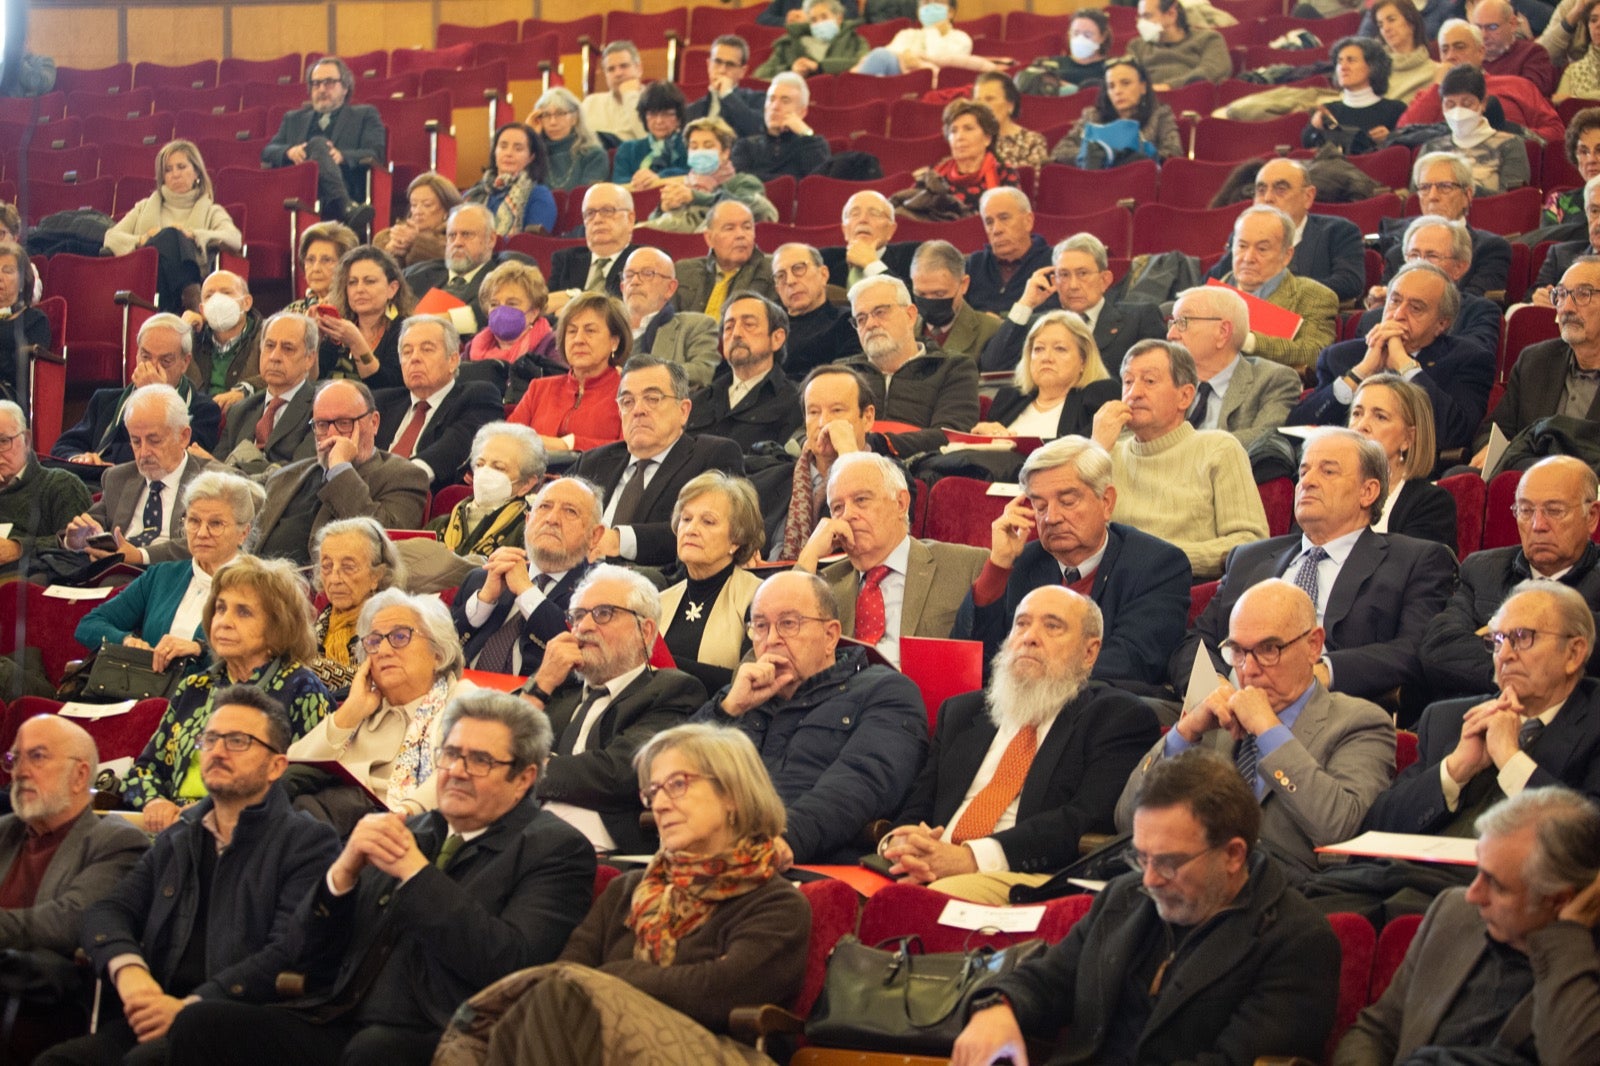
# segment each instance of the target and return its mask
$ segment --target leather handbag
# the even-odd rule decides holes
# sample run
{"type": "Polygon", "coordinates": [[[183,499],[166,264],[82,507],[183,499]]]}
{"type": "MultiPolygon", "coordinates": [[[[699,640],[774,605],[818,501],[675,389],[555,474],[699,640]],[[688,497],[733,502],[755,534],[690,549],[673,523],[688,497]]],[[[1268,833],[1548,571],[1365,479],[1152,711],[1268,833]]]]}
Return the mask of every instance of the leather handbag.
{"type": "Polygon", "coordinates": [[[863,944],[854,935],[845,935],[829,955],[823,988],[804,1030],[808,1041],[823,1046],[948,1057],[966,1021],[968,1003],[986,986],[1047,949],[1043,939],[1031,939],[1003,949],[984,946],[959,952],[923,954],[918,936],[888,940],[873,948],[863,944]]]}
{"type": "Polygon", "coordinates": [[[155,697],[169,698],[185,674],[189,659],[174,660],[163,673],[153,670],[153,654],[151,650],[104,642],[95,656],[79,698],[88,702],[117,702],[155,697]]]}

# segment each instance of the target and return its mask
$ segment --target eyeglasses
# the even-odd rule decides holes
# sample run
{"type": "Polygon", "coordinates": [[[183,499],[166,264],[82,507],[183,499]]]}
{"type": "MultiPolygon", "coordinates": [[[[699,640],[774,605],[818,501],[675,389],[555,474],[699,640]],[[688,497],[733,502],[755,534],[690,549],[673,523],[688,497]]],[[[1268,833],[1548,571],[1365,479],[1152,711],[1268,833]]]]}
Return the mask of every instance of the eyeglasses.
{"type": "Polygon", "coordinates": [[[811,271],[811,264],[806,262],[797,262],[787,269],[774,271],[774,281],[781,284],[791,278],[797,281],[809,275],[811,271]]]}
{"type": "Polygon", "coordinates": [[[1453,254],[1412,249],[1406,251],[1404,257],[1409,262],[1423,261],[1436,265],[1445,261],[1455,261],[1458,257],[1453,254]]]}
{"type": "Polygon", "coordinates": [[[1164,881],[1174,880],[1183,868],[1202,856],[1217,849],[1220,844],[1186,856],[1180,855],[1146,855],[1132,849],[1125,852],[1123,857],[1127,865],[1136,872],[1143,873],[1148,870],[1164,881]]]}
{"type": "Polygon", "coordinates": [[[746,65],[746,60],[734,58],[734,59],[717,57],[713,55],[709,58],[709,62],[712,67],[724,69],[735,69],[746,65]]]}
{"type": "Polygon", "coordinates": [[[853,316],[854,325],[859,330],[866,328],[869,324],[887,321],[896,309],[896,305],[884,304],[870,309],[864,312],[853,316]]]}
{"type": "Polygon", "coordinates": [[[1511,506],[1510,511],[1519,523],[1531,522],[1536,516],[1541,516],[1551,522],[1560,523],[1582,509],[1564,504],[1540,504],[1516,503],[1511,506]]]}
{"type": "Polygon", "coordinates": [[[628,209],[612,206],[602,206],[604,207],[582,209],[582,218],[586,223],[598,219],[609,219],[619,215],[630,213],[628,209]]]}
{"type": "Polygon", "coordinates": [[[803,624],[807,622],[817,622],[826,623],[829,619],[814,616],[792,615],[785,615],[772,622],[762,618],[753,618],[746,628],[749,635],[754,641],[766,640],[774,629],[784,639],[792,638],[798,634],[803,624]]]}
{"type": "Polygon", "coordinates": [[[52,753],[44,748],[35,748],[24,751],[9,750],[0,756],[0,764],[8,773],[13,772],[20,766],[36,767],[60,758],[87,761],[75,756],[52,753]]]}
{"type": "Polygon", "coordinates": [[[1260,668],[1270,668],[1277,665],[1285,649],[1308,636],[1314,627],[1293,638],[1281,641],[1270,638],[1259,643],[1253,647],[1245,647],[1230,640],[1223,641],[1219,651],[1237,669],[1242,667],[1247,657],[1253,657],[1260,668]]]}
{"type": "Polygon", "coordinates": [[[1483,639],[1486,648],[1492,653],[1499,653],[1507,644],[1516,652],[1525,652],[1529,650],[1538,636],[1544,635],[1562,639],[1573,639],[1574,635],[1523,627],[1502,631],[1490,631],[1484,634],[1483,639]]]}
{"type": "Polygon", "coordinates": [[[1465,190],[1466,186],[1460,183],[1451,181],[1431,182],[1418,183],[1415,187],[1415,192],[1420,196],[1436,193],[1442,194],[1446,193],[1461,192],[1465,190]]]}
{"type": "Polygon", "coordinates": [[[637,395],[629,392],[619,393],[617,400],[617,405],[620,412],[625,414],[630,412],[637,406],[641,405],[647,410],[655,410],[668,401],[670,395],[658,390],[653,389],[637,395]]]}
{"type": "Polygon", "coordinates": [[[316,434],[321,435],[327,433],[330,429],[335,430],[341,435],[350,435],[359,421],[374,412],[368,411],[359,416],[353,418],[313,419],[309,423],[316,434]]]}
{"type": "Polygon", "coordinates": [[[484,752],[472,750],[466,750],[453,746],[442,746],[434,749],[433,756],[436,770],[451,772],[458,763],[462,764],[467,775],[474,777],[485,777],[497,766],[511,766],[515,764],[515,760],[508,759],[504,760],[496,759],[484,752]]]}
{"type": "Polygon", "coordinates": [[[1492,34],[1498,32],[1502,25],[1498,23],[1487,23],[1485,24],[1473,24],[1482,34],[1492,34]]]}
{"type": "Polygon", "coordinates": [[[1585,284],[1573,287],[1561,286],[1554,286],[1550,291],[1550,297],[1552,305],[1559,306],[1562,302],[1570,297],[1575,305],[1579,307],[1587,306],[1592,300],[1598,290],[1592,285],[1585,284]]]}
{"type": "Polygon", "coordinates": [[[646,808],[652,807],[655,796],[659,793],[664,793],[672,801],[680,800],[685,794],[694,781],[702,780],[717,782],[715,777],[684,771],[680,771],[669,776],[661,782],[650,785],[640,790],[639,797],[646,808]]]}
{"type": "Polygon", "coordinates": [[[0,451],[7,451],[19,440],[25,439],[26,434],[22,433],[7,435],[0,436],[0,451]]]}
{"type": "Polygon", "coordinates": [[[1219,316],[1204,316],[1181,315],[1168,317],[1166,321],[1169,326],[1176,328],[1178,332],[1187,332],[1192,323],[1204,321],[1220,322],[1224,320],[1219,316]]]}
{"type": "Polygon", "coordinates": [[[252,744],[259,744],[273,753],[282,754],[281,750],[265,741],[248,733],[242,732],[233,732],[221,733],[210,730],[204,730],[197,739],[197,748],[202,752],[208,752],[220,744],[229,752],[240,753],[248,750],[252,744]]]}
{"type": "Polygon", "coordinates": [[[568,610],[564,616],[569,626],[574,628],[586,618],[592,618],[596,625],[601,626],[609,624],[620,611],[639,618],[638,612],[622,606],[609,604],[601,604],[591,608],[573,608],[568,610]]]}
{"type": "Polygon", "coordinates": [[[311,88],[329,88],[341,84],[342,79],[338,77],[330,78],[317,78],[311,79],[308,83],[311,88]]]}
{"type": "Polygon", "coordinates": [[[1089,282],[1101,272],[1097,270],[1088,268],[1073,270],[1059,268],[1053,270],[1050,275],[1052,279],[1058,282],[1076,281],[1081,284],[1089,282]]]}
{"type": "Polygon", "coordinates": [[[395,650],[402,650],[411,643],[415,635],[414,627],[400,626],[386,633],[372,632],[361,638],[361,644],[369,654],[375,654],[386,641],[395,650]]]}
{"type": "Polygon", "coordinates": [[[650,282],[660,279],[664,279],[674,276],[668,273],[647,269],[638,270],[624,270],[621,276],[622,283],[645,282],[650,282]]]}

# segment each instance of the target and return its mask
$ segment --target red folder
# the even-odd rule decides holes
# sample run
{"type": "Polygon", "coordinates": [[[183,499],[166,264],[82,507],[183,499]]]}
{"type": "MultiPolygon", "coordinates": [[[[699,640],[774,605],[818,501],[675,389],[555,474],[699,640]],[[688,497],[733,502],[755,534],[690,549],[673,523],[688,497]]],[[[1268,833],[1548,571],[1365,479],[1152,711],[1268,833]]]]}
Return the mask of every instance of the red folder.
{"type": "Polygon", "coordinates": [[[1248,308],[1250,330],[1269,336],[1292,340],[1296,336],[1302,322],[1302,316],[1255,296],[1243,292],[1235,287],[1215,279],[1208,279],[1207,284],[1227,288],[1239,295],[1245,301],[1248,308]]]}

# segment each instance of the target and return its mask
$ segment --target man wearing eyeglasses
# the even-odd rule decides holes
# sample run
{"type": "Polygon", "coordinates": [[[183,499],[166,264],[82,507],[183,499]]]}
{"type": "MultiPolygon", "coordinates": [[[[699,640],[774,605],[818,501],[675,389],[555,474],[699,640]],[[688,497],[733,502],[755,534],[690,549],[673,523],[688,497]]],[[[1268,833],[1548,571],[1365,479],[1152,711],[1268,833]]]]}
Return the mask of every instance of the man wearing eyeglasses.
{"type": "Polygon", "coordinates": [[[749,68],[750,46],[743,37],[733,34],[724,34],[715,38],[707,55],[707,92],[705,96],[688,104],[685,114],[685,124],[704,117],[719,117],[729,125],[740,138],[760,134],[764,127],[764,93],[756,89],[743,87],[739,84],[747,75],[749,68]]]}
{"type": "Polygon", "coordinates": [[[284,557],[309,565],[312,538],[323,525],[336,519],[364,516],[374,518],[387,529],[409,529],[421,527],[428,495],[429,474],[422,466],[376,448],[379,419],[371,391],[361,382],[337,378],[320,384],[313,402],[312,431],[317,443],[317,458],[295,461],[275,471],[266,481],[267,497],[256,526],[265,532],[256,553],[264,557],[284,557]]]}
{"type": "Polygon", "coordinates": [[[679,287],[673,260],[658,249],[641,246],[627,257],[621,276],[621,294],[633,334],[632,352],[682,365],[691,384],[697,388],[709,385],[719,364],[717,320],[703,313],[677,310],[673,299],[679,287]]]}
{"type": "Polygon", "coordinates": [[[852,195],[841,209],[841,231],[844,243],[823,248],[821,254],[831,280],[846,290],[864,278],[890,274],[909,284],[912,258],[919,244],[914,241],[892,241],[898,225],[893,206],[885,195],[875,190],[863,190],[852,195]]]}
{"type": "Polygon", "coordinates": [[[93,501],[84,483],[67,471],[45,467],[38,460],[29,442],[27,417],[20,406],[6,399],[0,402],[0,521],[11,525],[6,537],[0,539],[0,572],[23,565],[39,550],[57,547],[59,534],[75,517],[88,511],[93,501]]]}
{"type": "Polygon", "coordinates": [[[985,1066],[998,1060],[1023,1061],[1025,1036],[1055,1044],[1051,1063],[1252,1062],[1261,1056],[1297,1056],[1320,1061],[1338,1000],[1340,949],[1331,928],[1292,887],[1283,869],[1259,844],[1265,813],[1232,764],[1207,752],[1191,752],[1155,763],[1131,802],[1131,872],[1112,879],[1065,939],[988,986],[971,1001],[967,1024],[954,1047],[952,1066],[985,1066]]]}
{"type": "Polygon", "coordinates": [[[421,296],[433,289],[440,289],[464,303],[466,308],[454,308],[449,316],[459,332],[466,334],[483,329],[487,324],[487,313],[479,296],[480,283],[494,265],[496,238],[494,213],[480,203],[462,203],[450,210],[446,225],[444,258],[417,263],[407,268],[404,275],[413,292],[421,296]]]}
{"type": "Polygon", "coordinates": [[[870,665],[861,647],[838,647],[842,631],[834,595],[825,581],[811,574],[790,571],[765,580],[751,604],[749,628],[755,657],[739,666],[730,685],[715,693],[693,718],[742,730],[755,744],[787,812],[787,828],[780,844],[783,863],[855,862],[863,850],[859,835],[873,820],[890,818],[900,809],[922,765],[928,745],[927,720],[917,688],[906,676],[886,666],[870,665]]]}
{"type": "Polygon", "coordinates": [[[1496,353],[1450,331],[1460,309],[1460,291],[1440,268],[1420,259],[1406,264],[1388,286],[1383,319],[1361,339],[1331,344],[1316,359],[1317,387],[1288,414],[1288,425],[1344,425],[1348,419],[1349,407],[1362,380],[1384,371],[1395,373],[1426,391],[1432,405],[1439,453],[1468,448],[1485,413],[1497,369],[1496,353]]]}
{"type": "MultiPolygon", "coordinates": [[[[1474,181],[1470,163],[1462,154],[1451,152],[1431,152],[1420,155],[1413,165],[1412,184],[1422,215],[1434,215],[1469,226],[1472,247],[1471,264],[1458,280],[1460,290],[1481,296],[1487,292],[1504,290],[1508,281],[1511,263],[1510,245],[1506,238],[1490,231],[1470,227],[1469,213],[1474,195],[1474,181]]],[[[1385,283],[1389,284],[1404,264],[1404,243],[1400,240],[1410,223],[1410,219],[1383,219],[1380,225],[1380,247],[1385,257],[1385,283]]],[[[1385,297],[1379,287],[1369,291],[1367,302],[1370,307],[1385,297]]],[[[1433,123],[1443,123],[1442,115],[1436,111],[1433,123]]],[[[1437,93],[1436,86],[1424,92],[1437,93]]]]}
{"type": "Polygon", "coordinates": [[[1319,867],[1314,848],[1354,837],[1372,803],[1393,777],[1395,729],[1389,714],[1367,700],[1329,690],[1320,677],[1326,634],[1310,594],[1287,579],[1271,578],[1255,584],[1234,602],[1228,616],[1228,637],[1220,646],[1221,657],[1232,667],[1232,682],[1219,676],[1217,688],[1199,704],[1184,711],[1175,727],[1153,747],[1130,777],[1117,810],[1117,827],[1124,832],[1132,825],[1135,795],[1151,765],[1200,745],[1230,757],[1262,806],[1262,839],[1282,858],[1311,873],[1319,867]]]}
{"type": "Polygon", "coordinates": [[[617,401],[623,424],[623,440],[584,451],[571,472],[600,486],[606,500],[603,520],[607,529],[590,558],[619,558],[645,565],[663,565],[676,558],[676,542],[671,526],[671,512],[681,487],[695,476],[711,468],[742,476],[743,454],[734,442],[712,435],[688,436],[684,431],[691,408],[688,379],[682,365],[636,355],[623,366],[617,401]]]}
{"type": "MultiPolygon", "coordinates": [[[[71,959],[80,942],[82,911],[111,891],[148,848],[148,838],[124,818],[100,818],[92,808],[92,787],[99,766],[95,742],[82,727],[68,719],[52,714],[35,716],[22,723],[2,763],[11,776],[11,813],[0,817],[0,950],[17,951],[41,972],[65,978],[62,988],[79,986],[71,959]]],[[[65,1034],[81,1031],[81,1013],[77,1003],[52,1004],[30,1001],[9,1041],[0,1040],[0,1055],[13,1062],[25,1062],[65,1034]]]]}
{"type": "Polygon", "coordinates": [[[1495,694],[1434,702],[1424,711],[1418,727],[1418,757],[1377,800],[1367,820],[1368,829],[1454,836],[1471,835],[1474,819],[1496,801],[1532,788],[1563,783],[1594,798],[1600,795],[1600,681],[1586,674],[1596,635],[1594,610],[1580,592],[1558,582],[1533,578],[1518,582],[1485,627],[1484,638],[1492,648],[1495,694]]]}
{"type": "Polygon", "coordinates": [[[660,596],[654,585],[634,571],[605,563],[590,568],[574,591],[566,617],[571,630],[551,638],[523,695],[549,715],[557,740],[536,792],[547,808],[581,830],[598,853],[640,854],[656,848],[640,828],[637,779],[632,755],[656,733],[681,723],[705,701],[705,688],[696,678],[675,669],[655,669],[648,664],[660,630],[660,596]]]}
{"type": "Polygon", "coordinates": [[[736,292],[724,308],[722,324],[722,357],[710,382],[694,392],[688,430],[697,433],[711,433],[734,441],[747,451],[762,442],[785,443],[804,421],[799,391],[776,365],[788,335],[788,317],[777,303],[754,292],[736,292]]]}
{"type": "Polygon", "coordinates": [[[860,353],[860,341],[848,308],[830,301],[828,289],[835,275],[825,264],[824,253],[807,244],[787,243],[776,248],[772,258],[774,282],[780,300],[789,318],[789,331],[783,363],[784,374],[794,381],[800,381],[816,368],[860,353]]]}
{"type": "MultiPolygon", "coordinates": [[[[1360,231],[1354,223],[1337,216],[1311,213],[1317,194],[1316,186],[1310,181],[1305,160],[1278,158],[1264,163],[1255,175],[1254,205],[1274,207],[1284,212],[1294,225],[1293,253],[1289,268],[1295,276],[1317,281],[1334,292],[1339,301],[1353,300],[1362,294],[1365,276],[1364,253],[1360,231]]],[[[1224,279],[1233,269],[1233,250],[1231,246],[1209,273],[1211,278],[1224,279]]]]}
{"type": "Polygon", "coordinates": [[[1090,325],[1103,364],[1108,370],[1119,365],[1127,350],[1137,341],[1164,336],[1160,310],[1154,305],[1131,300],[1112,306],[1104,298],[1113,281],[1106,246],[1091,233],[1076,233],[1057,243],[1051,253],[1051,263],[1033,270],[1022,293],[1012,305],[1000,327],[986,345],[980,360],[984,372],[1014,369],[1022,356],[1022,347],[1036,317],[1062,308],[1080,315],[1090,325]]]}
{"type": "MultiPolygon", "coordinates": [[[[1455,336],[1473,341],[1486,350],[1498,352],[1505,311],[1496,303],[1476,293],[1462,289],[1462,281],[1472,272],[1474,256],[1474,233],[1464,221],[1452,220],[1440,215],[1426,214],[1409,221],[1401,242],[1405,263],[1423,261],[1439,267],[1456,285],[1461,297],[1461,306],[1449,331],[1455,336]]],[[[1387,287],[1379,285],[1370,289],[1366,299],[1367,308],[1358,322],[1357,333],[1364,337],[1381,321],[1386,309],[1387,287]]]]}
{"type": "Polygon", "coordinates": [[[729,296],[739,291],[753,291],[773,300],[777,299],[770,257],[757,247],[754,215],[748,206],[736,200],[724,199],[712,207],[704,234],[709,253],[704,257],[679,262],[674,266],[679,286],[673,300],[678,310],[704,313],[717,322],[729,296]]]}
{"type": "Polygon", "coordinates": [[[1482,67],[1484,75],[1517,76],[1526,79],[1546,98],[1555,92],[1557,81],[1550,54],[1540,42],[1519,37],[1520,27],[1516,11],[1509,0],[1479,0],[1479,4],[1471,9],[1470,23],[1482,36],[1484,51],[1482,67]]]}
{"type": "Polygon", "coordinates": [[[113,986],[121,1002],[122,1018],[103,1011],[97,1033],[62,1043],[35,1061],[60,1066],[118,1061],[143,1066],[164,1063],[171,1047],[170,1028],[181,1014],[211,1000],[262,1004],[276,999],[276,977],[293,963],[294,918],[287,902],[305,898],[339,852],[334,829],[291,807],[285,792],[274,785],[288,767],[289,722],[280,703],[251,686],[233,685],[216,693],[211,714],[197,740],[201,775],[208,797],[184,812],[110,893],[84,913],[82,942],[97,975],[113,986]]]}
{"type": "Polygon", "coordinates": [[[1194,358],[1199,386],[1186,418],[1197,430],[1218,429],[1231,433],[1246,448],[1260,436],[1281,426],[1300,396],[1301,384],[1297,371],[1264,357],[1242,354],[1242,346],[1249,335],[1249,311],[1244,299],[1226,287],[1206,285],[1185,290],[1177,296],[1166,335],[1168,340],[1182,343],[1194,358]]]}
{"type": "MultiPolygon", "coordinates": [[[[1530,579],[1553,581],[1577,591],[1593,608],[1600,609],[1600,548],[1590,540],[1600,520],[1596,473],[1584,462],[1574,457],[1554,456],[1537,462],[1521,476],[1511,509],[1516,518],[1520,544],[1474,552],[1462,562],[1461,581],[1444,610],[1429,621],[1422,645],[1423,670],[1431,695],[1436,699],[1486,692],[1493,687],[1494,657],[1482,640],[1491,617],[1513,587],[1530,579]]],[[[1584,671],[1600,677],[1600,660],[1592,657],[1584,671]]]]}
{"type": "Polygon", "coordinates": [[[453,698],[440,715],[434,761],[438,783],[438,809],[406,819],[389,812],[367,816],[304,892],[293,915],[294,968],[305,977],[303,995],[283,1005],[258,1006],[248,1000],[199,1004],[181,1013],[171,1035],[172,1063],[200,1066],[333,1062],[424,1066],[458,1003],[509,973],[554,961],[593,898],[594,853],[581,834],[535,803],[533,792],[550,752],[551,729],[545,716],[509,694],[479,690],[453,698]]]}
{"type": "Polygon", "coordinates": [[[550,298],[547,311],[557,315],[567,302],[582,292],[603,291],[620,298],[622,273],[628,257],[639,247],[632,240],[636,217],[632,193],[625,185],[599,183],[589,187],[583,198],[582,207],[584,247],[564,248],[551,253],[549,282],[550,298]]]}
{"type": "Polygon", "coordinates": [[[383,162],[388,134],[376,107],[347,102],[355,83],[355,75],[340,58],[326,55],[308,70],[305,81],[311,97],[309,105],[285,114],[277,132],[261,153],[262,165],[271,169],[312,161],[318,166],[318,193],[323,218],[344,221],[359,232],[372,222],[372,210],[364,204],[365,188],[364,168],[383,162]]]}

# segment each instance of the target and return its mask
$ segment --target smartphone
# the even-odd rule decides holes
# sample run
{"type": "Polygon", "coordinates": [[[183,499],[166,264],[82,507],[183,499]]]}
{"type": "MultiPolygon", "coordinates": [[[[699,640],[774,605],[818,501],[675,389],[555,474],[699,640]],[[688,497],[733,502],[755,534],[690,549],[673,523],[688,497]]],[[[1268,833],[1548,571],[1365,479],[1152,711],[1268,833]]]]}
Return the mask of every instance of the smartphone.
{"type": "Polygon", "coordinates": [[[118,551],[119,547],[116,537],[109,533],[101,533],[90,537],[87,543],[87,547],[100,551],[113,552],[118,551]]]}
{"type": "Polygon", "coordinates": [[[339,314],[338,310],[333,305],[325,303],[315,305],[312,309],[313,316],[321,317],[338,318],[339,314]]]}

